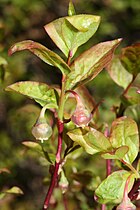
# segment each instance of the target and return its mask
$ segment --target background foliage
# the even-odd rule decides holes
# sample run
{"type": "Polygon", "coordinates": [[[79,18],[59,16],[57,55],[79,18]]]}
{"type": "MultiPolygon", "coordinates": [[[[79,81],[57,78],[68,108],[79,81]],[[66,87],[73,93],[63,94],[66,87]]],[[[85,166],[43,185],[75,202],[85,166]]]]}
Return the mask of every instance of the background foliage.
{"type": "MultiPolygon", "coordinates": [[[[27,209],[34,210],[39,210],[43,202],[47,187],[47,183],[49,178],[47,162],[44,162],[44,159],[38,158],[38,154],[32,151],[28,151],[25,146],[21,144],[24,140],[33,140],[31,133],[31,128],[37,118],[40,108],[29,99],[17,94],[9,94],[3,90],[6,86],[17,81],[30,80],[45,82],[49,84],[59,84],[61,76],[57,70],[47,65],[34,56],[29,53],[25,52],[15,54],[12,58],[8,57],[7,52],[9,48],[13,43],[27,39],[30,39],[41,43],[45,45],[56,52],[59,52],[46,33],[43,27],[44,25],[61,16],[66,16],[69,1],[65,0],[41,0],[43,1],[33,0],[31,2],[27,0],[1,0],[0,5],[0,95],[0,140],[1,144],[0,149],[0,168],[7,168],[12,173],[0,172],[0,189],[3,191],[15,185],[20,187],[23,191],[25,195],[17,196],[10,195],[0,201],[0,208],[3,210],[23,210],[27,209]],[[57,72],[55,77],[53,71],[57,72]]],[[[87,44],[80,47],[78,53],[99,42],[121,37],[125,40],[121,44],[120,48],[131,44],[140,41],[140,5],[138,0],[129,1],[117,0],[119,1],[111,0],[81,0],[75,0],[74,2],[77,13],[83,13],[100,15],[102,19],[100,27],[96,33],[87,44]]],[[[110,124],[114,117],[111,107],[115,104],[119,103],[119,97],[122,91],[110,78],[107,72],[103,71],[95,80],[88,83],[88,87],[93,96],[95,101],[105,100],[100,109],[100,120],[110,124]]],[[[69,165],[73,164],[79,170],[83,168],[86,170],[90,169],[96,178],[95,185],[97,185],[104,176],[104,160],[99,161],[98,157],[94,156],[94,160],[83,152],[82,157],[78,158],[78,154],[75,154],[77,159],[73,162],[69,162],[69,165]],[[94,165],[98,165],[96,171],[94,165]],[[102,176],[98,177],[100,173],[102,176]]],[[[75,198],[71,197],[71,210],[73,207],[73,199],[80,201],[78,206],[74,208],[85,210],[94,209],[91,191],[85,190],[84,186],[80,186],[82,194],[79,192],[75,198]]],[[[54,209],[63,209],[61,203],[54,209]]],[[[67,174],[71,173],[67,163],[67,174]]],[[[57,192],[55,192],[57,197],[61,195],[57,192]]],[[[79,178],[75,173],[75,179],[79,178]]],[[[79,175],[82,176],[82,171],[79,175]]],[[[79,189],[75,188],[75,191],[79,189]]]]}

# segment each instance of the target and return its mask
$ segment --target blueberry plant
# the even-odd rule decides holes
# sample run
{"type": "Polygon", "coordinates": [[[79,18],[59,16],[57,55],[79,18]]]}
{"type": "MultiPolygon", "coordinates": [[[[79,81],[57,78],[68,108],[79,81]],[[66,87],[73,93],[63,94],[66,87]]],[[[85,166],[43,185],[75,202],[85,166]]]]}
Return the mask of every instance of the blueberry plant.
{"type": "MultiPolygon", "coordinates": [[[[62,76],[61,84],[59,87],[55,85],[49,85],[45,83],[33,81],[23,81],[14,83],[6,88],[7,91],[14,91],[33,99],[42,107],[37,120],[32,129],[32,133],[37,141],[26,141],[22,143],[28,147],[37,150],[41,156],[45,157],[50,165],[50,171],[51,178],[46,196],[44,199],[43,210],[50,208],[53,202],[52,199],[56,189],[62,190],[65,200],[69,194],[77,194],[76,190],[72,190],[71,185],[84,186],[92,192],[92,202],[96,203],[97,209],[103,209],[132,210],[137,208],[131,201],[139,198],[138,190],[140,182],[138,154],[139,150],[139,138],[138,127],[139,119],[138,115],[140,107],[139,88],[135,82],[140,70],[140,45],[137,44],[124,48],[119,56],[114,56],[114,51],[123,39],[118,39],[102,42],[94,46],[77,56],[75,54],[78,48],[89,40],[97,30],[100,23],[100,16],[85,14],[76,15],[74,5],[70,1],[68,11],[68,16],[57,19],[44,26],[47,33],[63,54],[63,58],[39,43],[29,40],[22,41],[15,44],[9,49],[9,56],[18,51],[28,50],[38,57],[46,63],[59,69],[62,76]],[[85,86],[86,83],[94,79],[105,67],[113,81],[123,88],[123,92],[120,97],[120,106],[112,106],[116,117],[110,126],[103,122],[102,125],[97,122],[100,117],[98,109],[102,102],[95,102],[85,86]],[[93,157],[97,155],[106,164],[106,177],[103,179],[93,175],[86,171],[78,172],[72,164],[70,169],[67,173],[67,166],[69,158],[74,159],[77,154],[79,157],[84,153],[93,157]],[[72,173],[72,182],[68,173],[72,173]]],[[[64,201],[65,209],[73,209],[72,207],[68,207],[64,201]]],[[[82,207],[78,209],[89,209],[86,207],[82,207]]],[[[94,166],[96,171],[96,165],[92,165],[94,166]]]]}

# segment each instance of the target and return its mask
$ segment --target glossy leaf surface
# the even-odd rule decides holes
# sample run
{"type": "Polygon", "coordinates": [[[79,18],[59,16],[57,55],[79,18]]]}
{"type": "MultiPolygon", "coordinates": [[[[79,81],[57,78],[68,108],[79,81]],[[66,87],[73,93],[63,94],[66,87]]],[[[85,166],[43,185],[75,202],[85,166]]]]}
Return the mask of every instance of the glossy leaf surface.
{"type": "Polygon", "coordinates": [[[56,99],[54,91],[54,89],[53,89],[47,85],[48,84],[38,82],[30,81],[26,81],[22,82],[18,82],[8,86],[6,89],[8,91],[15,91],[26,96],[30,98],[32,98],[38,103],[42,106],[46,105],[47,104],[52,104],[52,108],[57,108],[56,99]]]}
{"type": "Polygon", "coordinates": [[[19,194],[23,194],[23,192],[19,187],[15,186],[5,191],[5,193],[19,194]]]}
{"type": "Polygon", "coordinates": [[[106,151],[110,149],[111,147],[111,145],[108,139],[100,132],[94,129],[92,129],[89,131],[84,130],[77,128],[79,129],[75,129],[71,131],[70,131],[67,133],[70,138],[84,148],[87,153],[92,154],[93,154],[106,151]]]}
{"type": "MultiPolygon", "coordinates": [[[[123,197],[124,189],[127,178],[130,176],[130,172],[123,170],[118,171],[114,172],[105,179],[98,187],[95,191],[95,195],[96,194],[98,198],[98,202],[103,203],[120,203],[123,197]]],[[[131,189],[134,182],[134,176],[131,176],[130,184],[129,185],[129,189],[131,189]]]]}
{"type": "Polygon", "coordinates": [[[28,50],[37,56],[46,63],[50,65],[54,66],[61,70],[62,73],[64,74],[68,74],[70,72],[70,68],[69,67],[60,56],[55,53],[44,46],[36,42],[29,40],[24,40],[26,41],[19,42],[13,45],[9,50],[9,56],[18,51],[27,50],[28,50]]]}
{"type": "Polygon", "coordinates": [[[100,22],[100,18],[99,16],[89,15],[71,15],[73,16],[69,16],[57,19],[50,23],[46,25],[45,24],[45,29],[48,34],[53,41],[64,54],[65,54],[67,58],[69,54],[70,51],[71,53],[71,57],[74,55],[78,47],[87,42],[93,35],[96,31],[98,27],[100,22]]]}
{"type": "Polygon", "coordinates": [[[121,39],[116,39],[116,40],[104,42],[98,44],[94,46],[80,55],[77,59],[75,59],[71,66],[72,71],[68,76],[67,85],[67,89],[71,89],[75,87],[76,86],[83,84],[91,80],[97,76],[103,69],[103,68],[107,66],[111,60],[115,49],[118,45],[120,43],[121,39]]]}
{"type": "Polygon", "coordinates": [[[123,146],[128,146],[129,150],[128,151],[124,157],[123,160],[127,162],[128,163],[132,163],[135,159],[138,153],[139,149],[139,138],[137,125],[135,121],[130,118],[124,117],[122,117],[117,119],[112,123],[112,127],[110,137],[110,141],[113,147],[116,148],[123,146]]]}
{"type": "Polygon", "coordinates": [[[121,60],[122,63],[126,70],[135,76],[137,76],[138,73],[140,73],[140,43],[137,43],[135,44],[122,49],[121,60]]]}
{"type": "Polygon", "coordinates": [[[126,70],[121,63],[120,59],[118,57],[114,57],[111,62],[107,68],[109,74],[115,83],[124,88],[124,89],[129,85],[132,80],[132,74],[131,74],[127,71],[126,70]]]}

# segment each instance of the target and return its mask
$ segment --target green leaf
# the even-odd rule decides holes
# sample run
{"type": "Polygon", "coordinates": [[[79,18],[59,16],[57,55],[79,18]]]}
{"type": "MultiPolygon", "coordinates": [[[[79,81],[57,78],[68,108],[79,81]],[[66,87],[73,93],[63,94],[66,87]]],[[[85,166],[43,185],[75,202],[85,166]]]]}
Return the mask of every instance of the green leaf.
{"type": "Polygon", "coordinates": [[[32,149],[33,149],[42,153],[42,148],[39,143],[34,142],[30,141],[26,141],[22,142],[22,144],[32,149]]]}
{"type": "Polygon", "coordinates": [[[140,43],[137,43],[133,45],[122,49],[121,57],[121,61],[123,65],[127,71],[135,76],[139,75],[137,74],[140,73],[140,43]]]}
{"type": "Polygon", "coordinates": [[[85,83],[91,80],[97,76],[103,69],[103,68],[107,66],[111,60],[115,49],[118,45],[120,43],[121,39],[116,39],[116,40],[99,43],[83,53],[76,59],[74,61],[71,65],[72,72],[71,70],[71,72],[68,76],[66,88],[68,89],[72,89],[73,88],[77,85],[77,86],[85,83]]]}
{"type": "Polygon", "coordinates": [[[127,71],[126,70],[121,63],[120,59],[117,56],[113,58],[111,62],[107,68],[107,70],[110,76],[116,84],[117,84],[125,89],[126,89],[127,85],[128,86],[132,80],[132,74],[131,74],[127,71]]]}
{"type": "Polygon", "coordinates": [[[6,62],[8,61],[4,60],[6,59],[0,56],[0,82],[3,82],[5,78],[6,68],[8,63],[6,62]]]}
{"type": "Polygon", "coordinates": [[[55,53],[44,46],[36,42],[29,40],[24,40],[26,41],[19,42],[13,45],[9,50],[9,56],[18,51],[27,50],[28,50],[37,56],[46,63],[50,65],[54,66],[60,69],[63,75],[64,74],[68,74],[70,72],[70,68],[69,67],[60,56],[55,53]]]}
{"type": "Polygon", "coordinates": [[[23,194],[23,191],[18,187],[15,186],[3,192],[5,193],[18,194],[23,194]]]}
{"type": "Polygon", "coordinates": [[[112,125],[110,137],[110,141],[113,147],[116,148],[123,146],[128,146],[129,150],[128,151],[124,157],[123,160],[126,162],[131,164],[135,159],[138,153],[139,149],[139,138],[137,125],[135,121],[130,118],[124,117],[123,117],[116,119],[112,124],[112,125]]]}
{"type": "Polygon", "coordinates": [[[45,29],[48,34],[53,41],[57,46],[65,55],[67,58],[69,54],[70,51],[71,53],[71,57],[73,57],[78,47],[87,42],[93,35],[96,31],[98,27],[100,22],[100,18],[99,16],[89,15],[72,15],[74,16],[69,16],[61,18],[58,19],[46,25],[45,24],[45,29]]]}
{"type": "Polygon", "coordinates": [[[0,200],[4,198],[6,194],[7,193],[0,193],[0,200]]]}
{"type": "Polygon", "coordinates": [[[68,189],[68,187],[69,183],[67,178],[63,170],[62,169],[60,178],[59,182],[59,186],[62,191],[63,195],[68,189]]]}
{"type": "Polygon", "coordinates": [[[94,191],[98,186],[100,182],[100,178],[94,174],[93,173],[92,171],[86,170],[82,172],[73,173],[72,176],[72,178],[77,181],[82,185],[85,187],[89,190],[90,190],[94,191]]]}
{"type": "Polygon", "coordinates": [[[5,90],[8,91],[15,91],[26,96],[30,98],[32,98],[38,103],[42,106],[46,105],[47,104],[52,104],[52,108],[57,108],[56,95],[55,97],[54,89],[47,85],[48,84],[38,82],[30,81],[24,81],[22,82],[18,82],[8,86],[5,90]]]}
{"type": "Polygon", "coordinates": [[[110,152],[102,154],[101,156],[105,159],[115,159],[122,160],[128,151],[129,150],[128,146],[122,146],[118,148],[113,152],[110,152]]]}
{"type": "Polygon", "coordinates": [[[92,154],[98,153],[100,152],[104,152],[110,149],[111,147],[111,145],[108,139],[100,132],[92,128],[88,131],[78,128],[68,132],[67,134],[73,141],[77,143],[82,147],[84,148],[87,153],[92,154]]]}
{"type": "Polygon", "coordinates": [[[73,4],[71,0],[69,3],[68,14],[70,16],[76,15],[75,9],[73,4]]]}
{"type": "Polygon", "coordinates": [[[45,150],[43,148],[39,143],[31,141],[25,141],[23,142],[22,143],[22,144],[35,151],[39,153],[40,155],[41,153],[41,156],[45,157],[50,164],[51,162],[51,164],[55,162],[55,158],[54,154],[50,153],[49,153],[45,150]]]}
{"type": "Polygon", "coordinates": [[[138,105],[134,105],[127,107],[127,108],[124,113],[125,115],[135,120],[136,121],[138,126],[140,125],[140,104],[136,104],[138,105]]]}
{"type": "Polygon", "coordinates": [[[78,93],[78,94],[80,97],[83,103],[87,109],[88,110],[91,112],[92,112],[94,108],[96,105],[96,104],[93,98],[87,88],[83,85],[82,87],[82,85],[75,89],[75,92],[78,93]]]}
{"type": "Polygon", "coordinates": [[[125,103],[123,104],[127,106],[135,104],[140,104],[140,94],[137,93],[138,88],[136,87],[130,87],[126,94],[121,96],[122,103],[125,103]]]}
{"type": "MultiPolygon", "coordinates": [[[[98,202],[103,203],[120,203],[123,197],[124,189],[127,178],[132,174],[130,172],[123,170],[118,171],[114,172],[105,179],[98,187],[95,191],[95,193],[98,198],[98,202]]],[[[130,191],[133,185],[135,176],[133,175],[132,175],[130,180],[129,189],[128,191],[130,191]]]]}

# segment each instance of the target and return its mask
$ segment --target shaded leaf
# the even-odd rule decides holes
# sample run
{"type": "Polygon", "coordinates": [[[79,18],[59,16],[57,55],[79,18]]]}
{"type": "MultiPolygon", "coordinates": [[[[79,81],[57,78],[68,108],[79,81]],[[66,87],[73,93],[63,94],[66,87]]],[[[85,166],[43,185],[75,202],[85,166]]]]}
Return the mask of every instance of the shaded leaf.
{"type": "MultiPolygon", "coordinates": [[[[114,172],[105,179],[98,187],[95,191],[95,195],[96,194],[98,198],[98,202],[103,203],[120,203],[123,197],[124,189],[127,178],[132,174],[130,172],[123,170],[121,170],[119,171],[114,172]]],[[[136,176],[132,175],[130,181],[129,186],[129,190],[127,191],[130,191],[133,185],[135,177],[136,176]]]]}
{"type": "Polygon", "coordinates": [[[25,141],[21,143],[26,146],[31,149],[32,149],[37,152],[39,152],[42,156],[46,158],[47,161],[48,159],[48,162],[52,164],[53,163],[55,162],[55,155],[51,153],[49,153],[45,150],[43,148],[39,143],[31,141],[25,141]]]}
{"type": "Polygon", "coordinates": [[[0,56],[0,82],[3,82],[5,77],[6,69],[8,63],[6,62],[8,61],[4,60],[6,59],[0,56]]]}
{"type": "Polygon", "coordinates": [[[133,45],[122,49],[121,57],[120,58],[122,63],[126,70],[135,76],[137,76],[138,73],[140,73],[140,43],[137,43],[133,45]]]}
{"type": "Polygon", "coordinates": [[[57,19],[50,23],[46,25],[45,24],[45,29],[48,34],[53,41],[64,54],[65,54],[67,58],[69,54],[70,51],[73,57],[75,53],[77,49],[77,48],[89,40],[93,35],[96,31],[98,27],[100,22],[100,18],[99,16],[89,15],[71,15],[73,16],[69,16],[57,19]]]}
{"type": "Polygon", "coordinates": [[[8,193],[17,194],[23,194],[23,192],[19,187],[15,186],[5,191],[4,193],[8,193]]]}
{"type": "Polygon", "coordinates": [[[6,194],[7,193],[0,193],[0,200],[4,198],[6,194]]]}
{"type": "Polygon", "coordinates": [[[78,94],[80,97],[83,103],[87,109],[88,110],[91,112],[92,112],[94,107],[95,107],[96,104],[93,98],[86,87],[83,85],[82,87],[82,85],[74,90],[76,91],[74,92],[78,93],[78,94]]]}
{"type": "Polygon", "coordinates": [[[50,65],[54,66],[60,69],[63,74],[68,74],[70,72],[70,68],[69,67],[60,56],[55,53],[44,46],[36,42],[29,40],[24,40],[26,41],[19,42],[13,45],[9,50],[9,56],[18,51],[27,50],[28,50],[37,56],[46,63],[50,65]]]}
{"type": "Polygon", "coordinates": [[[19,93],[29,97],[30,98],[32,98],[38,103],[42,106],[46,105],[47,104],[52,104],[52,108],[57,108],[56,99],[55,92],[54,94],[54,89],[47,85],[48,84],[38,82],[30,81],[25,81],[23,82],[18,82],[8,86],[6,89],[8,91],[15,91],[19,93]]]}
{"type": "Polygon", "coordinates": [[[82,172],[77,173],[73,173],[72,176],[73,179],[77,181],[81,184],[88,189],[93,191],[94,190],[96,189],[100,182],[100,178],[94,174],[93,173],[92,171],[87,170],[82,172]]]}
{"type": "Polygon", "coordinates": [[[127,93],[126,94],[121,96],[122,103],[123,103],[128,106],[131,105],[136,104],[140,104],[140,94],[137,93],[138,88],[136,87],[130,87],[127,93]]]}
{"type": "Polygon", "coordinates": [[[140,104],[136,104],[138,105],[134,105],[127,107],[127,108],[124,113],[125,115],[135,120],[136,121],[138,126],[140,125],[140,104]]]}
{"type": "Polygon", "coordinates": [[[135,159],[138,153],[139,149],[139,138],[137,125],[135,121],[130,118],[124,117],[123,117],[116,119],[112,124],[112,125],[110,137],[110,141],[113,147],[116,148],[123,146],[128,146],[129,150],[128,151],[124,157],[123,160],[127,162],[128,163],[132,163],[135,159]]]}
{"type": "Polygon", "coordinates": [[[74,61],[71,65],[72,72],[68,75],[67,85],[66,86],[67,89],[71,89],[75,87],[76,86],[83,84],[91,80],[97,76],[103,69],[103,68],[107,66],[111,60],[115,49],[119,44],[121,40],[122,39],[116,39],[116,40],[99,43],[83,53],[76,59],[74,61]]]}
{"type": "Polygon", "coordinates": [[[109,74],[115,83],[117,83],[117,84],[125,89],[126,89],[126,88],[130,83],[132,80],[132,74],[131,74],[127,71],[126,70],[121,63],[120,59],[117,56],[113,58],[111,62],[107,68],[107,70],[109,74]]]}
{"type": "Polygon", "coordinates": [[[64,171],[62,169],[60,178],[59,182],[59,186],[63,194],[66,192],[67,192],[69,184],[68,180],[65,175],[64,171]]]}
{"type": "Polygon", "coordinates": [[[129,149],[128,146],[122,146],[118,148],[113,152],[110,152],[102,154],[101,156],[105,159],[119,159],[119,160],[123,159],[126,154],[127,153],[129,149]]]}
{"type": "Polygon", "coordinates": [[[75,9],[73,4],[71,0],[69,3],[68,14],[70,16],[76,15],[75,9]]]}
{"type": "Polygon", "coordinates": [[[74,141],[84,148],[87,153],[92,154],[93,154],[106,151],[110,149],[111,147],[111,145],[108,139],[100,132],[92,128],[92,129],[88,131],[77,128],[73,130],[68,132],[67,135],[74,141]]]}

